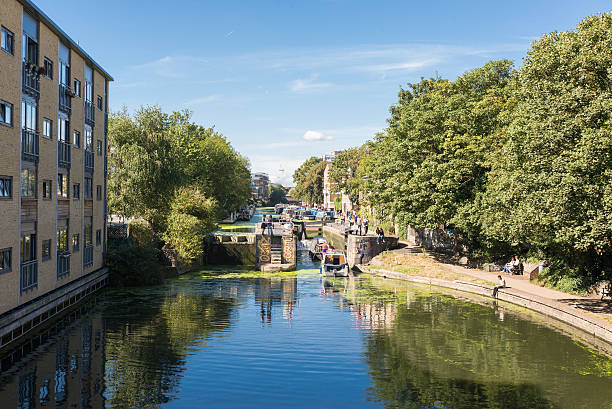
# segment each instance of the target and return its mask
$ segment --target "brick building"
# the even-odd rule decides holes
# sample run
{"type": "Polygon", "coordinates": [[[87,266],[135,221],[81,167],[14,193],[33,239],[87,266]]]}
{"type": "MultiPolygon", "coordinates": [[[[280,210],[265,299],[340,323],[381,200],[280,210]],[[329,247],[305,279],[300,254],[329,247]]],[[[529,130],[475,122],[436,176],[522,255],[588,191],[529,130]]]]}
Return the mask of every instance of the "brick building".
{"type": "Polygon", "coordinates": [[[106,144],[109,83],[113,78],[30,0],[2,0],[0,11],[1,40],[0,45],[0,328],[1,346],[53,315],[82,295],[101,285],[106,238],[106,144]]]}

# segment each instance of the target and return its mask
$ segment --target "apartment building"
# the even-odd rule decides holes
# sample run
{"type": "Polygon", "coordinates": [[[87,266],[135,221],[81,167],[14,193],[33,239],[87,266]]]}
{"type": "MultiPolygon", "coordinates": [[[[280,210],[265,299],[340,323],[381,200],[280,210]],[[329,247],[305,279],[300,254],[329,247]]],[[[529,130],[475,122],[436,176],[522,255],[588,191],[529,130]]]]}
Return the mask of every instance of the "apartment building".
{"type": "Polygon", "coordinates": [[[0,347],[9,343],[103,284],[103,258],[106,240],[106,144],[109,83],[113,78],[30,0],[2,0],[0,11],[0,312],[0,347]]]}
{"type": "Polygon", "coordinates": [[[251,181],[252,197],[255,200],[259,200],[267,202],[269,199],[269,182],[270,184],[269,176],[265,173],[253,173],[251,181]]]}

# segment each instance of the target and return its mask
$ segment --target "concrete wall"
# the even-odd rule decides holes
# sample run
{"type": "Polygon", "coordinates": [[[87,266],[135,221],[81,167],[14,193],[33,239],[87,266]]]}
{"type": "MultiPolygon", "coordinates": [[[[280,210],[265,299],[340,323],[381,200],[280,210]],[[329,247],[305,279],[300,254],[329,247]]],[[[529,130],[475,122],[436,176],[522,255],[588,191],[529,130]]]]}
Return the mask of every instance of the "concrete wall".
{"type": "Polygon", "coordinates": [[[367,263],[376,256],[386,250],[396,248],[398,242],[398,238],[393,236],[385,237],[384,242],[377,243],[376,236],[365,236],[349,235],[348,238],[346,255],[350,268],[358,264],[363,264],[367,263]],[[362,258],[359,249],[363,254],[362,258]]]}
{"type": "MultiPolygon", "coordinates": [[[[206,264],[213,265],[256,265],[256,250],[254,241],[231,241],[231,240],[222,242],[215,236],[208,236],[205,242],[205,253],[204,260],[206,264]]],[[[247,237],[245,236],[235,236],[238,237],[247,237]]]]}

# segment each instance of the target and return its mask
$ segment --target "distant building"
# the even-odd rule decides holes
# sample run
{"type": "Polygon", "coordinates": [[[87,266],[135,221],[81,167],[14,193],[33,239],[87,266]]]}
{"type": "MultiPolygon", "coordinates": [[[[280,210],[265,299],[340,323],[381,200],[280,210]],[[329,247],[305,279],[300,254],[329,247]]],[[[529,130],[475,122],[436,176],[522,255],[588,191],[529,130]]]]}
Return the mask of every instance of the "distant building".
{"type": "Polygon", "coordinates": [[[340,194],[333,192],[333,185],[334,185],[331,181],[329,177],[329,173],[331,169],[332,164],[328,162],[324,172],[323,189],[323,207],[328,210],[335,210],[335,206],[334,201],[336,197],[340,196],[340,194]]]}
{"type": "Polygon", "coordinates": [[[269,201],[269,182],[270,184],[269,176],[265,173],[253,173],[251,182],[252,196],[253,200],[269,201]]]}
{"type": "Polygon", "coordinates": [[[322,160],[328,162],[332,162],[339,153],[343,151],[337,150],[339,151],[334,151],[328,154],[326,154],[322,156],[322,160]]]}

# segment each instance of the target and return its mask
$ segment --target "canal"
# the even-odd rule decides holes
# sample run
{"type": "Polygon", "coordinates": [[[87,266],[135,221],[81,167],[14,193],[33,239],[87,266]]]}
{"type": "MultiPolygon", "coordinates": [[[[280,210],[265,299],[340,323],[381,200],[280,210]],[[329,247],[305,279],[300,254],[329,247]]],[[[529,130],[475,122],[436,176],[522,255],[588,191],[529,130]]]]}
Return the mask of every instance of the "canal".
{"type": "Polygon", "coordinates": [[[306,408],[609,408],[612,401],[612,359],[568,336],[542,317],[487,299],[374,277],[322,279],[306,254],[300,254],[299,272],[273,275],[226,268],[189,273],[151,288],[109,289],[84,306],[84,310],[51,329],[32,352],[3,360],[0,378],[0,408],[264,408],[269,407],[306,408]]]}

